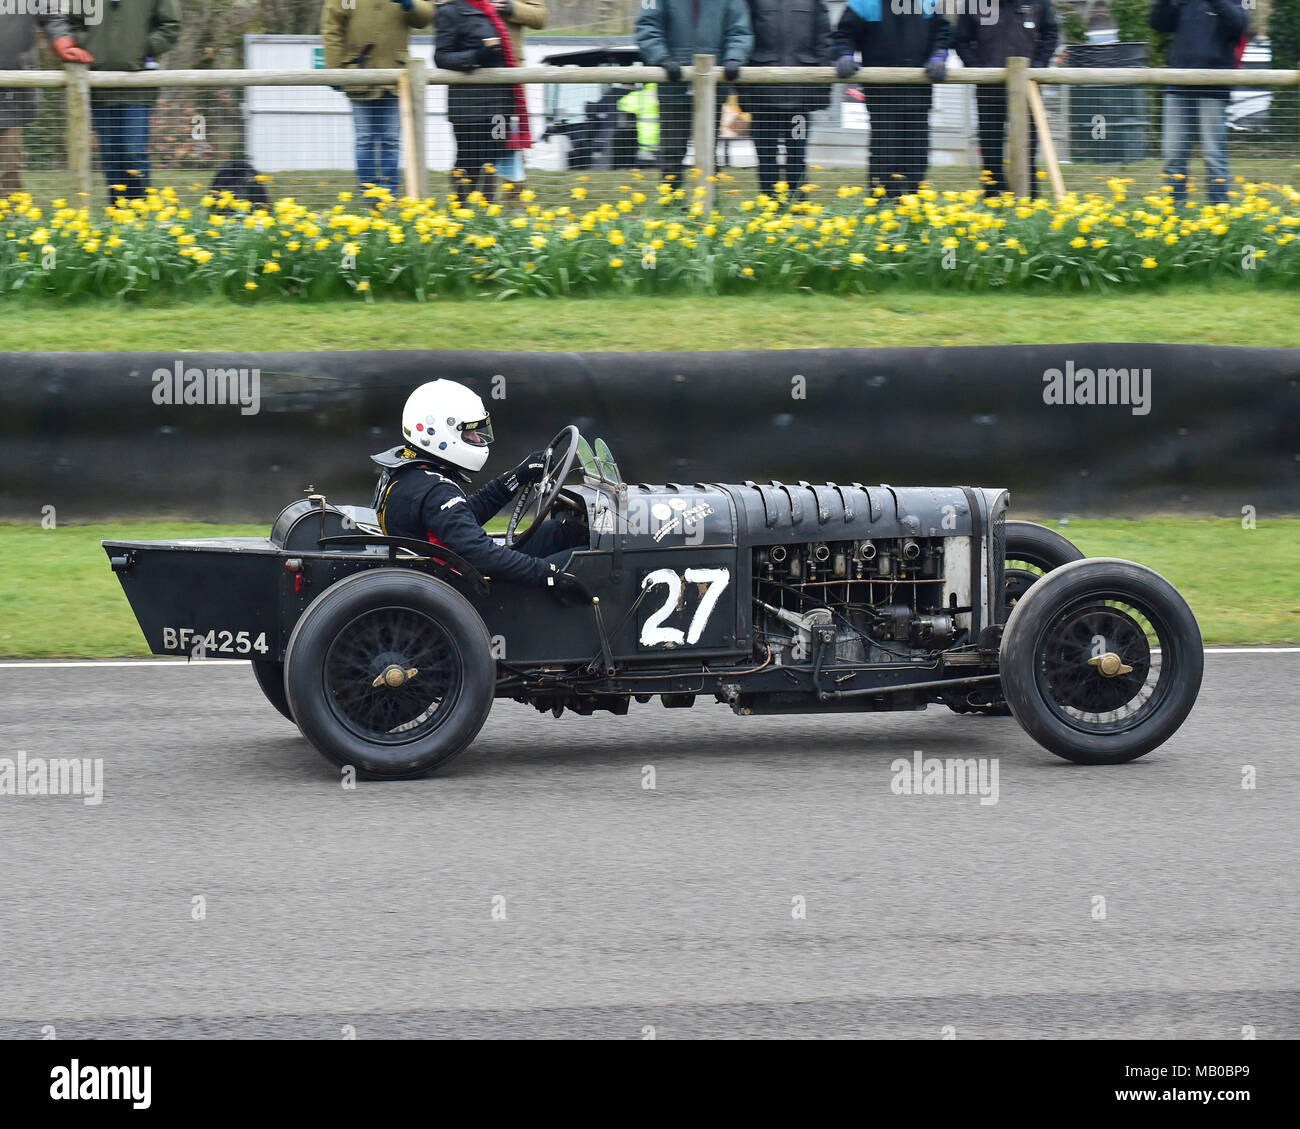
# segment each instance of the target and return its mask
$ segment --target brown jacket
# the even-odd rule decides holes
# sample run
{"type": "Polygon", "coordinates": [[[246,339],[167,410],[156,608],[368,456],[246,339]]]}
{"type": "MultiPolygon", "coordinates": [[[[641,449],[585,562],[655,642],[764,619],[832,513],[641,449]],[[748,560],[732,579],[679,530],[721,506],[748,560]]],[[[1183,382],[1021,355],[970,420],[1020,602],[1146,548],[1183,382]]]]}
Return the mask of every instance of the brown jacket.
{"type": "MultiPolygon", "coordinates": [[[[410,30],[428,27],[433,17],[433,4],[428,0],[413,0],[409,12],[390,0],[325,0],[321,17],[325,67],[330,68],[353,66],[359,69],[385,69],[403,67],[407,64],[410,30]],[[374,45],[363,62],[352,62],[369,43],[374,45]]],[[[358,87],[345,90],[349,97],[363,100],[377,98],[381,92],[380,87],[358,87]]]]}

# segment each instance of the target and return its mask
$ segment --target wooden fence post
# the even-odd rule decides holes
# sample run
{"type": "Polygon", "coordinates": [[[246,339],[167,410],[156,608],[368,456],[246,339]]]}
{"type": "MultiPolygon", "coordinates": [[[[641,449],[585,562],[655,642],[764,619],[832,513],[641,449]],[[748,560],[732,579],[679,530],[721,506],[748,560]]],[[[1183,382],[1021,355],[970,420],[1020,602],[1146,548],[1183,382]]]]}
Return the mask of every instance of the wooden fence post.
{"type": "Polygon", "coordinates": [[[1042,156],[1055,197],[1059,201],[1063,199],[1066,192],[1045,107],[1037,83],[1032,80],[1026,83],[1035,130],[1038,137],[1042,156]]]}
{"type": "Polygon", "coordinates": [[[401,107],[401,137],[405,174],[405,191],[408,196],[423,199],[427,193],[427,167],[425,141],[426,109],[426,66],[422,58],[412,57],[407,61],[405,80],[399,87],[399,94],[404,95],[401,107]]]}
{"type": "Polygon", "coordinates": [[[1008,155],[1011,189],[1018,198],[1029,196],[1030,176],[1030,144],[1027,78],[1028,59],[1023,57],[1011,57],[1006,60],[1007,130],[1008,155]]]}
{"type": "Polygon", "coordinates": [[[93,189],[92,168],[92,127],[88,66],[84,64],[65,64],[66,83],[65,92],[66,139],[68,172],[68,196],[70,206],[89,206],[93,189]]]}
{"type": "MultiPolygon", "coordinates": [[[[705,190],[701,199],[706,216],[713,206],[716,151],[717,99],[717,77],[716,58],[710,54],[696,54],[693,59],[694,74],[693,85],[693,122],[692,137],[694,148],[694,163],[697,174],[696,179],[705,190]]],[[[696,198],[691,190],[687,195],[687,202],[694,203],[696,198]]]]}

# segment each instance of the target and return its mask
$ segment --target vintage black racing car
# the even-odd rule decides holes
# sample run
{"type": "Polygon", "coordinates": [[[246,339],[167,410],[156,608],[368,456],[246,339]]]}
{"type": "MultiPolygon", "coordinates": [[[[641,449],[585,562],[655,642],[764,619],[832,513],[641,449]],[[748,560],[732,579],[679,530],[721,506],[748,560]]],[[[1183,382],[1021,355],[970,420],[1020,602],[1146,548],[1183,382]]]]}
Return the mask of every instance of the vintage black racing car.
{"type": "Polygon", "coordinates": [[[372,510],[331,504],[318,494],[286,506],[266,539],[226,538],[156,542],[103,542],[153,654],[248,658],[266,698],[328,759],[373,777],[414,777],[446,763],[472,744],[497,696],[551,711],[626,713],[633,699],[681,709],[711,699],[742,715],[922,709],[937,702],[964,713],[1011,714],[1041,746],[1074,762],[1108,765],[1137,758],[1168,740],[1187,716],[1199,691],[1204,657],[1198,624],[1184,599],[1167,581],[1145,566],[1113,558],[1086,558],[1052,529],[1007,519],[1009,494],[999,489],[744,482],[649,485],[624,482],[605,443],[590,445],[570,426],[552,440],[542,483],[520,492],[504,540],[518,545],[547,515],[584,524],[589,538],[569,567],[589,596],[564,607],[548,591],[491,580],[442,546],[382,535],[372,510]]]}

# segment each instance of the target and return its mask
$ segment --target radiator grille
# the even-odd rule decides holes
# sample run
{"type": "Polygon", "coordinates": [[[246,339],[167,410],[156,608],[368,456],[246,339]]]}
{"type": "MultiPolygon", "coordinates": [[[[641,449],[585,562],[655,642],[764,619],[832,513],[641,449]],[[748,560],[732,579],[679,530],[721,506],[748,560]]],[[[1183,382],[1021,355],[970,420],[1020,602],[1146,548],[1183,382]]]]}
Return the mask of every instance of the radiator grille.
{"type": "Polygon", "coordinates": [[[1005,578],[1006,540],[1005,526],[1006,522],[1006,508],[999,508],[994,518],[992,537],[992,558],[990,604],[992,605],[995,623],[1005,623],[1007,616],[1005,578]]]}

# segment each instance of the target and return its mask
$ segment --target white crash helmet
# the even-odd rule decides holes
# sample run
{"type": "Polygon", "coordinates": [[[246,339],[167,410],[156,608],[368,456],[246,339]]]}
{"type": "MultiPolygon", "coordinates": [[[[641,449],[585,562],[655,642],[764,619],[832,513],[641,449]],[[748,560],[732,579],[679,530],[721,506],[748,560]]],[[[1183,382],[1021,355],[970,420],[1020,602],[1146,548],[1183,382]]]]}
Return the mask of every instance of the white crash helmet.
{"type": "Polygon", "coordinates": [[[452,380],[440,379],[420,385],[408,398],[403,409],[402,428],[406,442],[412,449],[473,473],[482,468],[488,456],[488,447],[493,439],[490,417],[480,397],[469,388],[452,380]]]}

